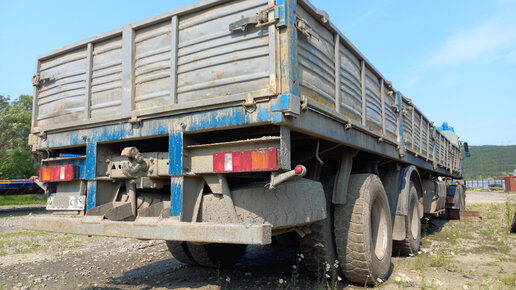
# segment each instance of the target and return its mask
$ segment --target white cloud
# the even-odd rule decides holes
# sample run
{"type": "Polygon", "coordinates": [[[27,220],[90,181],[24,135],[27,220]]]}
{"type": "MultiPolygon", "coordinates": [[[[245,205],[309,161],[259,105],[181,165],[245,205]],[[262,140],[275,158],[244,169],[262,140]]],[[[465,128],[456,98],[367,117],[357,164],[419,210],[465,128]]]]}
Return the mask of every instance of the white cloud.
{"type": "Polygon", "coordinates": [[[452,36],[446,40],[440,50],[431,57],[427,64],[431,66],[454,66],[465,62],[486,59],[498,59],[501,54],[506,55],[508,49],[513,49],[516,44],[516,18],[513,13],[514,9],[503,9],[474,28],[452,36]]]}

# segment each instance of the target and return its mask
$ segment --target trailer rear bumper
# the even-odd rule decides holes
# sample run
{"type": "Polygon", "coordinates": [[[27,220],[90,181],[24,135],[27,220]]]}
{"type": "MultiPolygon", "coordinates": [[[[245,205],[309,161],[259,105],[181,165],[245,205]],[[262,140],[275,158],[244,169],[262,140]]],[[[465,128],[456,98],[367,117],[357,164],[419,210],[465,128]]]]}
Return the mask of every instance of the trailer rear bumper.
{"type": "Polygon", "coordinates": [[[268,224],[256,225],[180,222],[172,218],[167,218],[161,219],[154,217],[138,217],[134,222],[105,220],[102,216],[86,216],[81,218],[67,217],[32,217],[28,218],[24,225],[24,229],[86,235],[92,235],[146,239],[184,241],[214,243],[251,244],[258,244],[262,245],[271,243],[272,226],[268,224]]]}

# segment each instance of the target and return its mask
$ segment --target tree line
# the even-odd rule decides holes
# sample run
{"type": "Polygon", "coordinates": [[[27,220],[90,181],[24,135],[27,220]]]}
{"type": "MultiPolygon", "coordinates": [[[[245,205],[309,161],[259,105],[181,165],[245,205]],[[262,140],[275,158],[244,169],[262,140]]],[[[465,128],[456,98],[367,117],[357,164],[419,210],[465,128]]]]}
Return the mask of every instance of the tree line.
{"type": "Polygon", "coordinates": [[[28,95],[21,95],[17,100],[9,100],[11,99],[0,94],[0,179],[26,179],[33,175],[37,175],[39,165],[34,158],[30,147],[28,144],[28,135],[30,134],[32,113],[32,96],[28,95]]]}

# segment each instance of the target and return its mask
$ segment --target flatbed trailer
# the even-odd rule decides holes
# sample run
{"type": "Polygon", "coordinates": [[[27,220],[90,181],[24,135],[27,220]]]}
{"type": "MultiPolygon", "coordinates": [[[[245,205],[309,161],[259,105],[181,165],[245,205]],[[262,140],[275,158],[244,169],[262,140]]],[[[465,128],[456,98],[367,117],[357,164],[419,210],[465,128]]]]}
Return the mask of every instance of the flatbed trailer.
{"type": "Polygon", "coordinates": [[[10,195],[33,194],[40,194],[44,193],[42,189],[38,185],[34,183],[29,180],[0,180],[0,195],[10,195]]]}
{"type": "Polygon", "coordinates": [[[435,215],[445,211],[447,181],[454,179],[457,193],[463,193],[460,146],[440,132],[426,116],[382,75],[331,22],[328,14],[304,0],[250,0],[240,1],[206,0],[116,29],[39,56],[36,65],[32,130],[28,143],[41,157],[42,165],[38,181],[49,196],[47,208],[56,212],[67,212],[67,216],[35,217],[28,221],[27,228],[71,233],[167,240],[171,254],[182,262],[207,266],[230,265],[238,261],[248,244],[269,244],[274,236],[297,233],[308,270],[316,272],[321,265],[339,260],[343,274],[352,282],[369,283],[388,278],[393,242],[396,254],[417,255],[420,237],[420,218],[425,214],[435,215]]]}

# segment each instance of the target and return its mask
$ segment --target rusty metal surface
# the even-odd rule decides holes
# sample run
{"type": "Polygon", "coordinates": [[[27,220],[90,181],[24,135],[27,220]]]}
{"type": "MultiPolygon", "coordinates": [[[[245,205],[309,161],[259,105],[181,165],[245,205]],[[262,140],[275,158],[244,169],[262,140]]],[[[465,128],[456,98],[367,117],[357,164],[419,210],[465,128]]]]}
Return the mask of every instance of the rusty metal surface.
{"type": "Polygon", "coordinates": [[[180,222],[171,218],[160,219],[153,217],[139,217],[133,222],[127,222],[102,220],[102,217],[92,216],[81,219],[80,218],[60,217],[32,217],[28,218],[24,225],[24,229],[87,235],[96,235],[118,237],[125,237],[146,239],[169,240],[200,242],[228,243],[245,244],[258,244],[262,245],[271,243],[272,226],[266,224],[260,225],[225,224],[180,222]]]}

